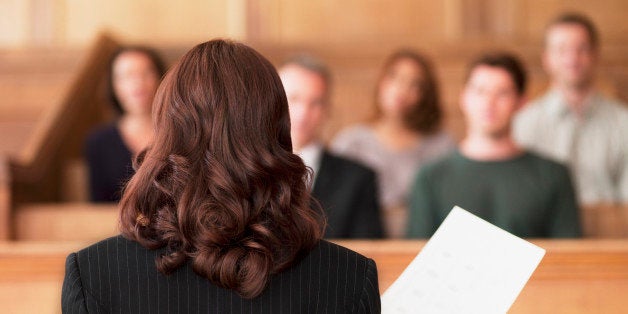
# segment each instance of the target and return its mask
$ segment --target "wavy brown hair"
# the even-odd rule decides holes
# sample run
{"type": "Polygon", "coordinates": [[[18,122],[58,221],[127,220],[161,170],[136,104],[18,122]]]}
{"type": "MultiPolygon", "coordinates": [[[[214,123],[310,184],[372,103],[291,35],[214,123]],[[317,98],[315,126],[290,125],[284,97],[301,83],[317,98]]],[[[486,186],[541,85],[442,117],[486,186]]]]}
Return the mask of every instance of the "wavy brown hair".
{"type": "MultiPolygon", "coordinates": [[[[432,65],[428,58],[416,51],[411,49],[400,49],[391,54],[386,60],[378,79],[375,91],[375,99],[376,105],[379,99],[379,91],[381,83],[385,76],[391,71],[392,67],[402,60],[411,60],[423,71],[423,79],[421,83],[421,96],[415,105],[414,104],[404,117],[404,124],[410,129],[422,134],[432,134],[440,129],[443,116],[437,80],[436,80],[432,65]]],[[[378,104],[376,107],[375,119],[380,118],[382,113],[378,104]]]]}
{"type": "Polygon", "coordinates": [[[280,80],[272,64],[254,50],[242,44],[223,40],[214,40],[196,45],[169,71],[158,89],[154,102],[155,139],[153,144],[135,159],[136,172],[125,189],[121,202],[121,230],[124,236],[150,249],[165,248],[164,253],[155,260],[159,271],[167,275],[189,261],[195,272],[219,286],[237,291],[244,298],[253,298],[263,291],[272,274],[280,272],[294,264],[317,244],[323,233],[323,221],[321,208],[311,207],[311,198],[305,183],[311,175],[300,158],[292,153],[287,99],[280,80]]]}

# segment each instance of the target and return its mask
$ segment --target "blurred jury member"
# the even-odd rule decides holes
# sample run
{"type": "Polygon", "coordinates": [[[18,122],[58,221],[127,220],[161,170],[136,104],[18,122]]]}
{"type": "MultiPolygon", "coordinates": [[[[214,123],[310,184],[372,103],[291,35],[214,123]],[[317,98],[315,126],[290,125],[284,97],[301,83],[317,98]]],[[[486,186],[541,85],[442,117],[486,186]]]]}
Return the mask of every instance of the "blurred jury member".
{"type": "Polygon", "coordinates": [[[309,172],[299,157],[292,153],[288,105],[281,81],[273,65],[256,51],[243,44],[221,40],[214,40],[194,46],[166,75],[156,94],[154,113],[155,129],[154,142],[136,158],[137,171],[126,187],[120,203],[120,226],[122,235],[110,238],[68,256],[62,295],[62,313],[364,313],[381,313],[376,265],[374,261],[347,249],[323,240],[323,214],[321,208],[313,207],[307,183],[309,172]]]}
{"type": "Polygon", "coordinates": [[[380,196],[383,207],[385,230],[388,236],[394,238],[403,237],[407,223],[407,199],[412,180],[422,165],[445,155],[455,147],[455,142],[440,129],[443,112],[436,80],[431,65],[425,57],[412,50],[400,50],[389,56],[385,63],[377,84],[375,96],[376,118],[367,124],[359,124],[342,131],[331,144],[332,151],[363,163],[375,170],[379,178],[380,196]]]}
{"type": "Polygon", "coordinates": [[[300,156],[306,165],[312,169],[314,174],[312,194],[320,203],[327,215],[327,227],[325,237],[330,238],[382,238],[383,230],[377,194],[376,176],[373,171],[357,163],[332,154],[325,148],[320,136],[321,129],[330,111],[330,74],[326,66],[319,60],[307,55],[299,55],[285,61],[278,70],[288,99],[291,126],[291,134],[294,152],[300,156]]]}
{"type": "Polygon", "coordinates": [[[577,196],[583,206],[598,203],[628,203],[628,107],[624,103],[604,97],[594,86],[594,74],[599,54],[599,40],[597,32],[593,24],[587,17],[577,14],[568,13],[559,16],[548,24],[545,35],[545,46],[542,59],[544,67],[550,78],[550,89],[546,94],[532,102],[518,115],[515,125],[515,137],[521,145],[540,154],[566,164],[570,167],[575,183],[577,196]]]}
{"type": "Polygon", "coordinates": [[[151,108],[155,92],[165,71],[165,65],[155,51],[146,47],[130,46],[121,48],[113,55],[110,63],[107,81],[107,97],[119,117],[113,122],[93,130],[88,136],[85,146],[85,154],[88,166],[90,190],[90,200],[96,202],[116,202],[120,200],[122,187],[133,174],[132,163],[132,157],[146,147],[152,139],[153,127],[151,116],[151,108]]]}
{"type": "Polygon", "coordinates": [[[454,205],[458,205],[497,226],[520,237],[579,237],[581,233],[579,214],[568,169],[562,165],[521,149],[511,136],[511,123],[517,110],[523,105],[526,82],[525,70],[519,60],[507,53],[494,53],[481,56],[470,65],[464,89],[459,101],[467,124],[466,136],[456,151],[446,158],[423,167],[417,176],[412,193],[408,237],[428,238],[432,235],[454,205]]]}

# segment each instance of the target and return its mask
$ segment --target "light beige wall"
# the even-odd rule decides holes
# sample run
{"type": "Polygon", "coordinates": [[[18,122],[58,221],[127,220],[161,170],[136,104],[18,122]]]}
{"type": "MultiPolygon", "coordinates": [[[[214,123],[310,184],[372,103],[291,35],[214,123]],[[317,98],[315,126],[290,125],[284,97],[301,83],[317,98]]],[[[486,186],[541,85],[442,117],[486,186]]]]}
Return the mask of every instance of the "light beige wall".
{"type": "Polygon", "coordinates": [[[125,40],[167,43],[186,43],[202,41],[217,36],[224,36],[230,33],[228,20],[229,0],[192,0],[182,1],[160,0],[102,0],[94,1],[72,0],[65,0],[65,41],[70,44],[79,44],[90,40],[96,32],[102,29],[108,29],[125,40]]]}
{"type": "Polygon", "coordinates": [[[2,0],[0,3],[0,31],[0,46],[19,46],[24,45],[29,37],[29,22],[30,2],[19,0],[2,0]]]}

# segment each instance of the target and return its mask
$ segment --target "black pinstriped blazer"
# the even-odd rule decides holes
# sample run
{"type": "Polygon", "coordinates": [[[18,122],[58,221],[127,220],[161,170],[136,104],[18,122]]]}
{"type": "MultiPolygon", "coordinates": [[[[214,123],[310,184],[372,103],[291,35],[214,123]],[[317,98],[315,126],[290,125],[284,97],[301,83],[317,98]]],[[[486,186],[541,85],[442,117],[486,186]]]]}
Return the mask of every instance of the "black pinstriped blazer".
{"type": "Polygon", "coordinates": [[[166,277],[156,270],[155,257],[164,250],[148,250],[135,242],[118,236],[103,241],[68,256],[66,263],[66,272],[62,290],[62,313],[255,313],[380,313],[380,300],[376,266],[374,261],[350,250],[323,240],[295,266],[273,277],[265,291],[255,299],[243,299],[233,291],[218,287],[194,273],[190,265],[184,266],[166,277]]]}

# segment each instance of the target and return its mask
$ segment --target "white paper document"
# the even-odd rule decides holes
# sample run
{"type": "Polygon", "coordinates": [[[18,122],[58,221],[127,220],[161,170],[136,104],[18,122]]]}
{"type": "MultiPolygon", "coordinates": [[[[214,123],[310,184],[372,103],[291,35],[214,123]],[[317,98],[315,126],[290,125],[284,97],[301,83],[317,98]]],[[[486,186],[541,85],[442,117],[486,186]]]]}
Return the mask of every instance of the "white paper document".
{"type": "Polygon", "coordinates": [[[456,206],[452,210],[432,237],[417,256],[382,296],[382,314],[411,313],[506,313],[512,305],[545,254],[545,250],[503,230],[456,206]]]}

